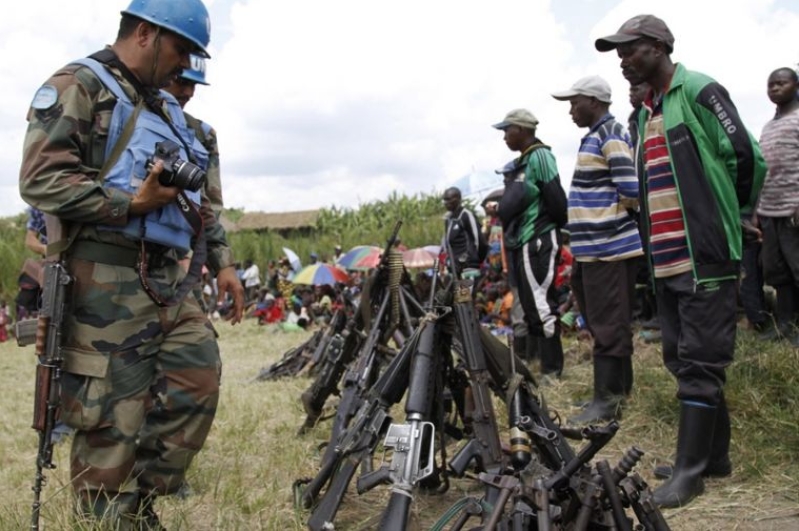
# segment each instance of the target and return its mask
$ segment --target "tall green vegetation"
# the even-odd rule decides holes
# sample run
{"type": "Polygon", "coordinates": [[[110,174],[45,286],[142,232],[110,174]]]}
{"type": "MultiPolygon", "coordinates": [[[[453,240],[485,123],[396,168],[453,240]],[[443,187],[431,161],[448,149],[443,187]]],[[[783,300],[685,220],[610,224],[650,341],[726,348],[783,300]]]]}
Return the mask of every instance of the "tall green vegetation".
{"type": "MultiPolygon", "coordinates": [[[[401,241],[410,248],[440,242],[443,231],[442,217],[444,210],[438,194],[418,194],[410,197],[393,192],[386,199],[363,204],[357,209],[332,206],[321,210],[314,230],[294,234],[287,237],[272,231],[259,232],[248,230],[229,233],[228,237],[236,257],[243,261],[249,257],[263,268],[268,260],[281,258],[283,246],[295,251],[305,262],[313,251],[324,257],[332,253],[336,244],[341,245],[345,251],[356,245],[370,245],[383,246],[397,220],[403,220],[403,226],[400,233],[401,241]]],[[[17,291],[17,277],[24,258],[33,256],[24,246],[26,215],[20,214],[11,218],[0,219],[0,296],[11,303],[17,291]]],[[[230,209],[225,212],[226,217],[235,222],[245,213],[240,209],[230,209]]]]}
{"type": "Polygon", "coordinates": [[[22,213],[12,217],[0,219],[0,298],[8,303],[9,308],[13,308],[13,300],[17,292],[17,280],[23,262],[26,257],[33,257],[33,253],[27,250],[24,243],[26,219],[26,214],[22,213]]]}
{"type": "Polygon", "coordinates": [[[382,248],[397,220],[404,221],[399,237],[408,248],[439,243],[443,233],[442,216],[444,212],[439,195],[420,194],[409,197],[392,192],[384,202],[380,200],[364,204],[357,209],[333,207],[321,209],[315,230],[306,234],[298,233],[285,237],[275,232],[239,231],[228,236],[238,259],[252,258],[257,264],[264,265],[268,260],[279,258],[282,254],[282,248],[287,247],[295,252],[305,261],[313,251],[323,258],[330,255],[337,244],[341,245],[344,251],[356,245],[375,245],[382,248]]]}

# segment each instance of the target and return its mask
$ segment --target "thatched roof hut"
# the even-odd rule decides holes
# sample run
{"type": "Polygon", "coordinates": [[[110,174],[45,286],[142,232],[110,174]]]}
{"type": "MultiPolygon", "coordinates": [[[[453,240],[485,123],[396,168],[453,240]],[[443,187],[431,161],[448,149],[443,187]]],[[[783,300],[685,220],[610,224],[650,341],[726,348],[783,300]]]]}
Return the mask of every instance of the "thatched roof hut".
{"type": "Polygon", "coordinates": [[[257,232],[270,230],[278,232],[301,231],[308,231],[315,228],[320,210],[307,210],[303,211],[273,213],[255,212],[249,213],[245,213],[236,224],[236,230],[252,230],[257,232]]]}

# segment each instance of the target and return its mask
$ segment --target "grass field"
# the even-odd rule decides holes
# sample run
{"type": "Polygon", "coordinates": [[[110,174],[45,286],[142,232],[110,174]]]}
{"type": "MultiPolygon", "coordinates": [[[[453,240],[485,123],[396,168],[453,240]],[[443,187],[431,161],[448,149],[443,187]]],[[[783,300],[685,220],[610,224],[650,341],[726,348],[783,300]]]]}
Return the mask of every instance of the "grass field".
{"type": "MultiPolygon", "coordinates": [[[[328,439],[329,420],[302,437],[295,434],[304,417],[299,397],[311,380],[301,377],[263,383],[252,381],[260,369],[278,360],[286,350],[302,342],[308,333],[282,333],[247,322],[234,328],[225,323],[218,324],[224,366],[221,402],[213,430],[187,477],[194,493],[185,500],[160,499],[156,507],[168,530],[302,530],[308,514],[292,506],[292,484],[295,479],[314,475],[319,460],[318,445],[328,439]]],[[[789,347],[760,344],[749,332],[740,332],[737,359],[730,371],[727,395],[733,426],[732,458],[735,470],[731,478],[707,481],[707,493],[689,506],[664,513],[673,529],[696,530],[799,530],[799,353],[789,347]]],[[[0,345],[0,387],[4,390],[0,415],[0,530],[29,529],[36,442],[36,434],[30,427],[34,363],[32,347],[20,348],[9,342],[0,345]]],[[[673,451],[677,417],[674,383],[662,367],[657,347],[637,342],[635,390],[623,417],[621,431],[600,455],[614,465],[624,450],[634,444],[647,452],[637,469],[654,486],[651,470],[656,463],[668,460],[673,451]]],[[[589,346],[572,339],[567,340],[567,364],[563,380],[543,389],[550,406],[565,418],[575,413],[574,401],[590,395],[591,370],[588,361],[589,346]]],[[[68,472],[69,442],[56,447],[57,469],[49,473],[43,497],[42,530],[72,529],[68,472]]],[[[365,495],[348,494],[337,517],[337,530],[374,529],[389,492],[383,486],[365,495]]],[[[480,490],[473,480],[454,480],[450,491],[442,496],[418,496],[414,509],[419,529],[428,529],[457,499],[480,490]]]]}

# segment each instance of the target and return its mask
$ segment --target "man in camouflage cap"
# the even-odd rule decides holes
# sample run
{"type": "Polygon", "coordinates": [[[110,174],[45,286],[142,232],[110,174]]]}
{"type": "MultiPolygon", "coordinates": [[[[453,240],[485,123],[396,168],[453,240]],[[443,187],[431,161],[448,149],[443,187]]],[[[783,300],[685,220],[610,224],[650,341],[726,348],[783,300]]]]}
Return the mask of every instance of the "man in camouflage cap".
{"type": "Polygon", "coordinates": [[[234,297],[233,323],[242,319],[243,292],[234,270],[232,253],[207,199],[193,184],[176,182],[177,169],[151,158],[155,131],[174,142],[182,160],[202,160],[202,153],[191,144],[183,115],[159,95],[158,89],[188,66],[190,52],[206,56],[211,29],[208,13],[200,0],[134,0],[123,13],[115,44],[59,70],[38,90],[31,105],[20,176],[20,191],[24,201],[48,214],[48,256],[59,252],[74,280],[62,330],[64,373],[61,378],[61,420],[76,429],[71,455],[71,475],[80,513],[115,529],[163,529],[153,508],[154,496],[174,493],[183,482],[184,474],[209,433],[219,398],[220,358],[214,332],[194,297],[184,295],[194,283],[179,262],[189,254],[193,255],[192,272],[203,262],[217,275],[219,290],[234,297]],[[121,116],[128,127],[122,135],[112,125],[121,116]],[[139,441],[151,440],[145,449],[139,441]]]}

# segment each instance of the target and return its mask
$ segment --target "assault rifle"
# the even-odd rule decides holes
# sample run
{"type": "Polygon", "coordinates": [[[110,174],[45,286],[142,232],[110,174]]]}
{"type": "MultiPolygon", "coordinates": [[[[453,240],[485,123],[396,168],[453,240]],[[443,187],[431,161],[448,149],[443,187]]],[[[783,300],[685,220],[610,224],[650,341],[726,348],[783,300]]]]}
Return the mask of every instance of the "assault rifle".
{"type": "Polygon", "coordinates": [[[308,364],[311,359],[309,352],[314,351],[323,339],[326,329],[319,329],[311,337],[298,346],[293,347],[286,351],[279,361],[267,367],[262,368],[253,381],[270,381],[285,377],[298,375],[308,364]]]}
{"type": "MultiPolygon", "coordinates": [[[[324,361],[324,356],[333,337],[341,332],[347,321],[347,308],[338,308],[333,314],[329,323],[315,333],[307,340],[298,346],[287,350],[279,361],[267,367],[262,369],[254,381],[265,381],[274,380],[288,376],[294,376],[305,373],[314,373],[320,361],[324,361]]],[[[351,303],[346,299],[348,303],[347,307],[352,307],[351,303]]]]}
{"type": "Polygon", "coordinates": [[[301,400],[306,413],[306,419],[298,431],[298,435],[304,434],[316,424],[322,414],[323,408],[328,397],[333,394],[339,395],[338,384],[347,367],[355,357],[361,344],[361,337],[360,332],[363,322],[361,314],[355,310],[356,306],[348,290],[341,293],[346,307],[337,309],[330,323],[330,336],[316,350],[311,361],[314,368],[310,373],[315,375],[314,382],[301,394],[301,400]]]}
{"type": "Polygon", "coordinates": [[[309,366],[309,373],[314,374],[319,370],[319,366],[323,361],[329,345],[334,337],[342,332],[347,322],[347,312],[344,307],[336,309],[333,313],[312,353],[309,366]]]}
{"type": "Polygon", "coordinates": [[[40,498],[42,489],[46,482],[43,469],[54,469],[52,433],[57,419],[60,402],[60,384],[63,362],[61,347],[61,331],[68,286],[73,280],[60,262],[49,262],[44,265],[42,299],[41,308],[39,312],[35,343],[35,353],[38,358],[34,399],[34,408],[32,428],[39,432],[39,442],[36,463],[36,473],[33,487],[34,499],[32,504],[31,529],[35,531],[39,530],[39,521],[41,506],[40,498]]]}
{"type": "Polygon", "coordinates": [[[359,321],[357,318],[348,319],[343,329],[335,334],[330,340],[321,359],[321,363],[314,381],[301,395],[301,400],[306,414],[306,418],[298,433],[303,434],[314,426],[322,415],[324,405],[328,397],[333,394],[339,394],[338,384],[347,367],[353,360],[361,344],[361,339],[357,325],[359,321]]]}
{"type": "Polygon", "coordinates": [[[380,483],[390,483],[392,487],[389,501],[381,519],[379,530],[384,531],[403,531],[407,528],[413,497],[413,491],[420,481],[432,475],[435,470],[435,425],[430,420],[436,395],[443,391],[442,386],[437,384],[442,353],[439,326],[435,321],[422,322],[418,347],[414,353],[409,376],[405,407],[406,416],[404,424],[390,424],[383,447],[394,449],[390,463],[360,477],[357,482],[358,492],[363,492],[380,483]]]}
{"type": "Polygon", "coordinates": [[[322,468],[309,486],[315,482],[324,483],[330,478],[330,484],[309,519],[307,524],[310,530],[317,531],[331,529],[332,523],[352,478],[364,459],[371,456],[381,436],[390,422],[389,409],[401,400],[407,388],[412,355],[418,344],[421,333],[420,328],[405,344],[367,393],[351,423],[341,434],[333,446],[330,458],[322,463],[322,468]]]}
{"type": "MultiPolygon", "coordinates": [[[[366,291],[362,292],[359,310],[365,326],[369,326],[369,331],[358,352],[358,356],[345,375],[341,398],[333,422],[330,439],[321,461],[320,471],[307,485],[302,494],[302,504],[306,509],[313,506],[321,490],[328,481],[334,470],[329,465],[336,460],[335,453],[336,445],[355,414],[361,407],[368,389],[372,386],[379,371],[379,360],[387,342],[393,332],[389,317],[389,310],[392,302],[399,306],[399,301],[392,301],[390,294],[391,287],[386,279],[389,275],[389,257],[397,239],[402,222],[398,220],[387,242],[386,249],[375,272],[368,282],[366,291]],[[368,314],[375,303],[379,303],[379,309],[374,319],[369,319],[368,314]]],[[[397,289],[397,294],[402,293],[397,289]]]]}
{"type": "Polygon", "coordinates": [[[463,361],[469,375],[470,385],[474,407],[471,415],[473,436],[467,444],[461,448],[449,463],[450,469],[459,477],[463,476],[469,463],[475,460],[481,470],[499,471],[504,467],[503,457],[495,413],[491,399],[489,386],[490,374],[480,336],[480,326],[475,312],[473,300],[473,280],[461,279],[458,263],[451,247],[448,238],[444,237],[452,279],[452,305],[455,317],[457,333],[461,343],[463,361]]]}

